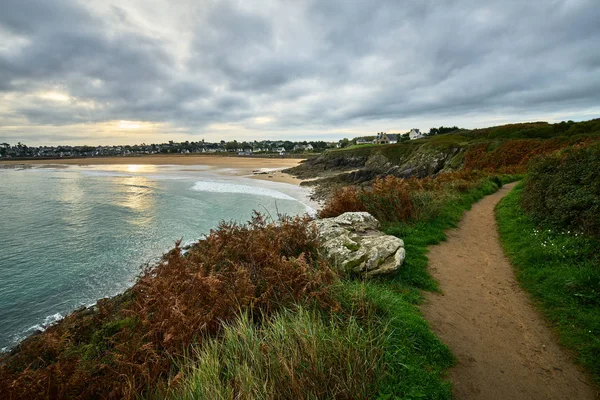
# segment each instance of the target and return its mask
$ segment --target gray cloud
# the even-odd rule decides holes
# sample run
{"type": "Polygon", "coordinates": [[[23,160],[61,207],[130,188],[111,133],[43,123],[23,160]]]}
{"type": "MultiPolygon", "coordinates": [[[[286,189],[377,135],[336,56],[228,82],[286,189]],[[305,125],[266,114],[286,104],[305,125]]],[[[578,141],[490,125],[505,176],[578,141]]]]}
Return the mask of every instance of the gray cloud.
{"type": "Polygon", "coordinates": [[[15,136],[15,121],[23,125],[24,137],[31,138],[49,126],[105,123],[110,121],[129,120],[164,123],[164,135],[172,131],[206,135],[224,135],[221,124],[232,126],[230,135],[281,136],[296,134],[316,135],[329,132],[390,127],[407,128],[404,123],[420,123],[424,129],[443,119],[474,127],[500,114],[507,120],[522,120],[524,115],[588,115],[600,112],[600,54],[596,49],[600,39],[600,9],[594,0],[555,0],[546,2],[450,0],[364,1],[234,1],[180,2],[128,0],[113,4],[72,0],[3,0],[0,9],[0,77],[0,134],[15,136]],[[56,95],[44,98],[44,93],[66,93],[68,101],[56,95]],[[2,130],[2,121],[13,121],[10,130],[2,130]]]}

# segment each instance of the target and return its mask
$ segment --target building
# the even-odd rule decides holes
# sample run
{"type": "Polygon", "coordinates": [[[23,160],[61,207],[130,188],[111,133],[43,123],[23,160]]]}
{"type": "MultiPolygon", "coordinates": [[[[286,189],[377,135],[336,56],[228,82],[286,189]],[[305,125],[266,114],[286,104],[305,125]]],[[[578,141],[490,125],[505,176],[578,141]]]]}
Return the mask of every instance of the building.
{"type": "Polygon", "coordinates": [[[310,144],[305,145],[299,144],[297,144],[293,147],[293,151],[313,151],[314,149],[312,145],[310,144]]]}
{"type": "Polygon", "coordinates": [[[388,136],[385,132],[378,132],[376,138],[373,142],[373,143],[378,144],[389,144],[390,142],[390,140],[388,136]]]}
{"type": "Polygon", "coordinates": [[[376,138],[373,143],[380,144],[394,144],[398,143],[398,135],[396,134],[387,134],[384,132],[380,132],[382,133],[378,133],[376,138]]]}
{"type": "Polygon", "coordinates": [[[425,137],[424,135],[420,133],[419,129],[413,128],[409,133],[409,139],[412,140],[419,139],[425,137]]]}

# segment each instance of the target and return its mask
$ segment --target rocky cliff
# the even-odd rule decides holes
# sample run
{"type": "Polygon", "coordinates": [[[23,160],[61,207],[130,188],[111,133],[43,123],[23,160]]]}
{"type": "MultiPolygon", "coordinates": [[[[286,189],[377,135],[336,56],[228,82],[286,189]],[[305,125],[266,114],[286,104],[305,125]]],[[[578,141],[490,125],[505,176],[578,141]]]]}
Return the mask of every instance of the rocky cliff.
{"type": "Polygon", "coordinates": [[[421,178],[434,175],[443,171],[449,171],[461,168],[468,145],[460,135],[447,135],[441,139],[433,138],[417,140],[412,142],[392,145],[368,146],[345,150],[331,151],[314,158],[307,160],[300,165],[284,171],[303,179],[310,179],[305,185],[314,186],[314,198],[319,199],[325,198],[329,192],[341,186],[354,185],[365,185],[371,183],[376,177],[390,175],[402,178],[417,177],[421,178]]]}

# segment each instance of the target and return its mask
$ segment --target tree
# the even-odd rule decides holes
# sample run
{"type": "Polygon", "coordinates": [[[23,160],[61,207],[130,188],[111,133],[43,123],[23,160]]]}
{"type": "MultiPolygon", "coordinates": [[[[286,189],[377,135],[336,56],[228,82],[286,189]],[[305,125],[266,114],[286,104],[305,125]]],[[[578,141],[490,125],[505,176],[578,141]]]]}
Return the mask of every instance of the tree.
{"type": "Polygon", "coordinates": [[[430,130],[427,136],[434,136],[436,135],[448,133],[456,131],[460,129],[457,126],[449,127],[440,126],[439,128],[430,128],[430,130]]]}

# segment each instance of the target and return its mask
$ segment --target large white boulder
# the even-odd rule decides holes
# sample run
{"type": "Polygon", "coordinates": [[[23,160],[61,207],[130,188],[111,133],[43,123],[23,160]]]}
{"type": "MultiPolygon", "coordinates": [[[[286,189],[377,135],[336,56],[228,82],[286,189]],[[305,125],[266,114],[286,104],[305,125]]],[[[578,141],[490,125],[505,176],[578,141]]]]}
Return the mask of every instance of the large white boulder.
{"type": "Polygon", "coordinates": [[[358,274],[368,277],[389,274],[396,272],[404,262],[405,256],[404,242],[395,236],[386,235],[380,231],[380,224],[372,215],[366,212],[348,212],[337,217],[320,219],[315,222],[319,233],[319,239],[323,248],[336,269],[349,273],[358,274]]]}

